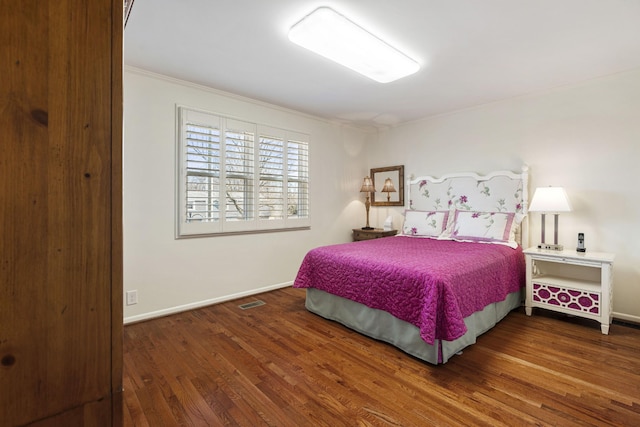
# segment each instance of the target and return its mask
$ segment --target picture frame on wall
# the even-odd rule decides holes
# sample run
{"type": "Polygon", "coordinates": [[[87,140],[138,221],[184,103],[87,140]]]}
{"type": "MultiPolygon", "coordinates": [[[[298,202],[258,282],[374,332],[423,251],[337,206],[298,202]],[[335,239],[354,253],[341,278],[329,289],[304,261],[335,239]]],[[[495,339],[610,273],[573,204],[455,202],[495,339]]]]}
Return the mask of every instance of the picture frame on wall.
{"type": "Polygon", "coordinates": [[[393,166],[377,168],[371,168],[370,175],[376,192],[370,194],[372,206],[404,206],[404,165],[393,166]],[[393,191],[383,191],[391,189],[385,183],[393,185],[393,191]]]}

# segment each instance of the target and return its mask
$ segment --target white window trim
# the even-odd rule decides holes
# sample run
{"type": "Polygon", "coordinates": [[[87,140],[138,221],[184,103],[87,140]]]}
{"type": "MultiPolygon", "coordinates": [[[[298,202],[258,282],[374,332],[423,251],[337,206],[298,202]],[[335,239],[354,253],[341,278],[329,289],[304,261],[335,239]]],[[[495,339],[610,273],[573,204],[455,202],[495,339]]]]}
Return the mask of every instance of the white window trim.
{"type": "MultiPolygon", "coordinates": [[[[310,229],[309,164],[310,139],[308,134],[254,123],[244,120],[196,109],[182,105],[176,105],[176,202],[176,225],[175,230],[176,238],[182,238],[251,233],[310,229]],[[192,124],[198,124],[209,127],[217,125],[220,130],[221,158],[224,158],[224,140],[227,128],[226,123],[234,123],[232,129],[237,130],[238,122],[246,131],[248,126],[254,134],[253,189],[252,219],[239,221],[228,221],[225,217],[226,204],[224,198],[219,196],[220,216],[217,221],[199,222],[187,221],[187,174],[185,145],[186,141],[184,127],[187,121],[192,124]],[[283,212],[282,219],[265,219],[260,217],[259,207],[260,175],[259,164],[260,148],[260,134],[283,138],[285,142],[282,177],[283,189],[283,212]],[[306,144],[306,179],[301,182],[306,183],[307,213],[306,217],[288,217],[288,142],[306,144]]],[[[221,189],[225,182],[225,167],[221,167],[219,173],[221,189]]]]}

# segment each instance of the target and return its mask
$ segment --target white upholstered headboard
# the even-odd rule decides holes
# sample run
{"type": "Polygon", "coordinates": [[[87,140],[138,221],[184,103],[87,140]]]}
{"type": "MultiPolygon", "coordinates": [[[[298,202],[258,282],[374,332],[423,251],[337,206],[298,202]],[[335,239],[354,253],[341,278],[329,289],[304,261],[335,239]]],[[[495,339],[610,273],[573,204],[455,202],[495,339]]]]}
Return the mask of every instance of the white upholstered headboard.
{"type": "Polygon", "coordinates": [[[409,205],[409,209],[429,211],[456,210],[495,212],[511,212],[522,216],[522,221],[517,234],[517,240],[523,248],[528,248],[528,222],[527,218],[528,196],[528,168],[525,164],[520,173],[508,171],[497,171],[482,175],[474,173],[459,173],[447,174],[437,178],[430,176],[421,176],[407,180],[407,198],[409,205]]]}

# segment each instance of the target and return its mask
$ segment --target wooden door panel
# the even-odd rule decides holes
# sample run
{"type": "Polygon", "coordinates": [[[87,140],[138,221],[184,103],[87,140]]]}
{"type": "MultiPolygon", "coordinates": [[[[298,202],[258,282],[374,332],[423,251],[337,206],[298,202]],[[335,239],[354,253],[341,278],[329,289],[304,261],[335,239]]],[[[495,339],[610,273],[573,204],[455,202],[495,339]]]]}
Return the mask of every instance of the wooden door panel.
{"type": "Polygon", "coordinates": [[[114,108],[113,102],[121,102],[121,95],[112,93],[112,82],[117,67],[113,62],[114,42],[122,41],[113,18],[122,14],[122,6],[110,0],[83,2],[60,0],[53,2],[0,0],[0,65],[3,71],[0,81],[0,203],[0,294],[0,425],[21,425],[87,405],[102,407],[97,401],[111,402],[113,357],[112,350],[112,322],[122,323],[112,316],[113,283],[120,283],[113,275],[113,243],[119,244],[120,238],[111,234],[119,213],[112,208],[112,200],[122,189],[113,187],[120,167],[112,165],[114,128],[121,125],[121,106],[114,108]]]}

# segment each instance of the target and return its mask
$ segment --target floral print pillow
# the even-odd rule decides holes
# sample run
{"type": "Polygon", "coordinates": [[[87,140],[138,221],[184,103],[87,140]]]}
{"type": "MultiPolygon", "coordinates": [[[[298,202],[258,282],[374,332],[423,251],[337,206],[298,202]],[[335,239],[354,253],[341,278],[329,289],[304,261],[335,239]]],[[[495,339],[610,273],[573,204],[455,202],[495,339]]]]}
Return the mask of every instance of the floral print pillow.
{"type": "Polygon", "coordinates": [[[513,235],[512,230],[515,224],[514,218],[516,214],[505,212],[484,212],[456,210],[455,213],[451,237],[457,240],[490,241],[496,241],[507,242],[511,240],[513,235]]]}
{"type": "Polygon", "coordinates": [[[449,211],[421,211],[407,210],[405,213],[405,219],[402,231],[404,235],[410,236],[427,237],[437,237],[441,235],[447,226],[449,215],[449,211]]]}

